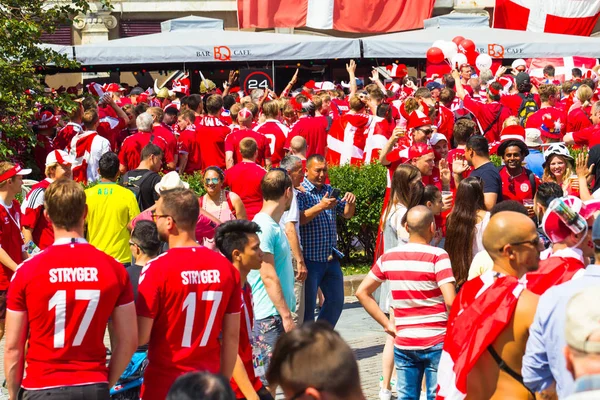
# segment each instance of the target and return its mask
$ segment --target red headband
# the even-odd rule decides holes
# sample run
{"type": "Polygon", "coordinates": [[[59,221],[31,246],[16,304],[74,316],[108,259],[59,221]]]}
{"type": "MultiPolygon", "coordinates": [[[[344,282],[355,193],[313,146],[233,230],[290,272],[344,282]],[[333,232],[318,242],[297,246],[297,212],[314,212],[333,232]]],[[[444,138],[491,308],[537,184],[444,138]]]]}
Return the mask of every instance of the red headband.
{"type": "Polygon", "coordinates": [[[488,90],[492,95],[496,96],[500,94],[500,91],[499,90],[494,88],[490,85],[488,88],[488,90]]]}
{"type": "Polygon", "coordinates": [[[17,174],[22,168],[18,165],[16,165],[1,175],[0,176],[0,183],[5,181],[17,175],[17,174]]]}

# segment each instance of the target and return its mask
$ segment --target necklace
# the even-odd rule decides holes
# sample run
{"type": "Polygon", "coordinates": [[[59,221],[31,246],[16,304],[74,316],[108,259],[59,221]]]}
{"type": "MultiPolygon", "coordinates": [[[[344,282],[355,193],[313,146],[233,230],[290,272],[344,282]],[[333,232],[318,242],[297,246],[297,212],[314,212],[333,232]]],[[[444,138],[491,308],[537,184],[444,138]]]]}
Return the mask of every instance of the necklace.
{"type": "MultiPolygon", "coordinates": [[[[218,215],[216,216],[219,221],[221,221],[221,215],[222,215],[224,199],[224,194],[222,189],[219,196],[219,202],[220,204],[218,205],[219,209],[218,215]]],[[[207,201],[203,202],[203,209],[208,212],[207,207],[207,201]]],[[[207,194],[206,193],[207,199],[211,197],[207,194]]],[[[213,203],[216,207],[217,205],[213,200],[213,203]]]]}

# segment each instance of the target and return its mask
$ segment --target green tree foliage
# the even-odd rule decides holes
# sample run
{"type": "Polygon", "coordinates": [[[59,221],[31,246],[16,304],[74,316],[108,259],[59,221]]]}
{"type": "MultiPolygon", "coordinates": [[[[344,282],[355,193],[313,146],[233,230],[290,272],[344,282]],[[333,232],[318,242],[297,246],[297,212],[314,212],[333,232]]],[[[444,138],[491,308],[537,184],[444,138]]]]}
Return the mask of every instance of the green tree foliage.
{"type": "MultiPolygon", "coordinates": [[[[35,140],[31,125],[39,106],[51,105],[67,112],[71,111],[75,105],[71,98],[65,94],[54,97],[44,93],[43,74],[49,68],[77,68],[78,64],[46,46],[41,45],[41,33],[53,33],[60,24],[70,24],[80,14],[85,14],[89,9],[89,3],[85,0],[47,2],[35,0],[0,0],[0,95],[0,132],[2,136],[0,143],[0,159],[19,159],[24,162],[32,150],[35,140]],[[22,142],[21,148],[15,145],[22,142]]],[[[109,7],[108,2],[104,6],[109,7]]]]}

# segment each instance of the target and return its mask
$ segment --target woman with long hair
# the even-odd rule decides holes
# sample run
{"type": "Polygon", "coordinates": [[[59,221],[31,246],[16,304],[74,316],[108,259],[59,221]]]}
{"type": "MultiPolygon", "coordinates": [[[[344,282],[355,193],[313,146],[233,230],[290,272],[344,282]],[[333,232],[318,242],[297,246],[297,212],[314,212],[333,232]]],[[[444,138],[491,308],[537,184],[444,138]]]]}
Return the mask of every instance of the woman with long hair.
{"type": "Polygon", "coordinates": [[[575,175],[574,160],[566,146],[561,143],[552,143],[544,152],[545,161],[543,165],[544,171],[542,178],[542,182],[554,182],[561,186],[565,195],[579,195],[579,188],[577,179],[569,179],[575,175]]]}
{"type": "Polygon", "coordinates": [[[584,84],[578,87],[573,98],[573,103],[568,109],[566,121],[566,132],[575,132],[586,128],[592,126],[592,123],[590,119],[591,105],[593,94],[592,88],[584,84]]]}
{"type": "Polygon", "coordinates": [[[483,249],[482,236],[491,214],[487,212],[484,201],[483,182],[479,177],[470,177],[461,181],[457,189],[454,206],[447,220],[445,249],[448,253],[452,266],[453,273],[456,280],[457,288],[467,281],[469,268],[474,256],[483,249]]]}
{"type": "MultiPolygon", "coordinates": [[[[211,214],[222,223],[235,219],[246,219],[246,211],[243,203],[240,197],[234,193],[223,189],[224,175],[223,171],[219,167],[211,166],[204,171],[203,182],[206,192],[206,194],[200,198],[200,207],[204,210],[211,214]]],[[[204,238],[204,246],[216,251],[216,246],[213,239],[204,238]]]]}
{"type": "MultiPolygon", "coordinates": [[[[409,164],[401,164],[395,170],[392,178],[390,196],[390,200],[382,216],[383,243],[384,252],[408,242],[408,233],[404,227],[407,211],[414,206],[421,204],[424,191],[424,187],[419,169],[409,164]]],[[[391,398],[391,379],[394,369],[394,339],[389,335],[387,335],[382,358],[382,371],[380,399],[386,400],[391,398]]],[[[394,317],[391,308],[391,290],[389,281],[384,281],[379,290],[379,305],[382,310],[390,315],[390,321],[394,324],[394,317]]]]}

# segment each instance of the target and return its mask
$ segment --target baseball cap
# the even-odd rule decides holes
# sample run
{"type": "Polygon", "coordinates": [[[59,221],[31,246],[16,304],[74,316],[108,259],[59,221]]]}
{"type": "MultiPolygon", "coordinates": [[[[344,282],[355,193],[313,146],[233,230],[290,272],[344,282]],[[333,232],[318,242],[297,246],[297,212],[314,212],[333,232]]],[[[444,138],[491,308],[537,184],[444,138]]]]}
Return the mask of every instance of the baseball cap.
{"type": "Polygon", "coordinates": [[[62,150],[54,150],[49,153],[46,158],[45,166],[47,167],[55,164],[66,165],[73,165],[73,158],[66,152],[62,150]]]}
{"type": "Polygon", "coordinates": [[[3,182],[15,176],[15,175],[19,175],[24,176],[24,175],[28,175],[33,171],[30,169],[24,169],[19,165],[18,164],[13,167],[7,171],[0,175],[0,182],[3,182]]]}
{"type": "Polygon", "coordinates": [[[139,95],[143,93],[145,91],[140,87],[135,87],[131,90],[130,95],[139,95]]]}
{"type": "Polygon", "coordinates": [[[171,171],[163,176],[160,182],[155,185],[155,189],[158,194],[161,194],[162,191],[166,191],[180,188],[187,189],[189,188],[189,184],[182,181],[179,175],[176,171],[171,171]]]}
{"type": "Polygon", "coordinates": [[[436,132],[432,134],[429,141],[430,145],[434,146],[439,142],[444,140],[447,141],[447,139],[445,135],[441,133],[437,132],[436,132]]]}
{"type": "Polygon", "coordinates": [[[600,331],[600,307],[592,306],[595,304],[600,304],[600,292],[597,287],[593,286],[585,289],[573,295],[567,304],[565,326],[565,338],[568,345],[576,350],[588,353],[600,353],[600,341],[590,341],[589,338],[595,332],[600,331]]]}
{"type": "Polygon", "coordinates": [[[423,156],[429,154],[433,154],[433,149],[431,146],[424,143],[415,143],[409,148],[408,153],[408,159],[409,161],[423,156]]]}
{"type": "Polygon", "coordinates": [[[517,59],[515,60],[514,60],[511,66],[513,69],[517,69],[521,67],[526,68],[527,68],[527,65],[525,60],[523,59],[517,59]]]}
{"type": "Polygon", "coordinates": [[[516,85],[518,86],[524,84],[530,84],[531,82],[530,77],[527,73],[523,72],[519,72],[516,77],[516,85]]]}

